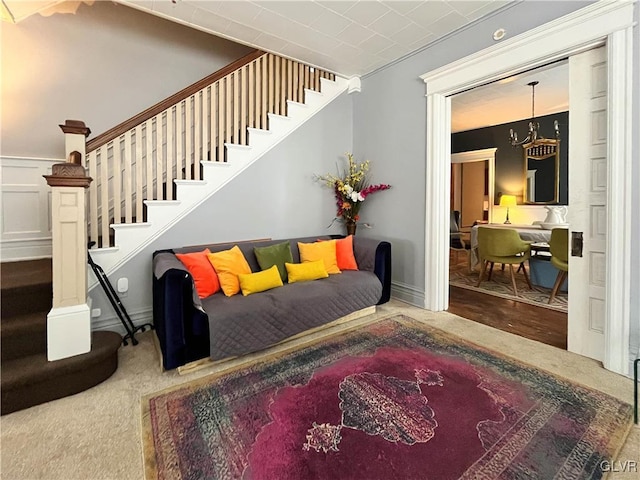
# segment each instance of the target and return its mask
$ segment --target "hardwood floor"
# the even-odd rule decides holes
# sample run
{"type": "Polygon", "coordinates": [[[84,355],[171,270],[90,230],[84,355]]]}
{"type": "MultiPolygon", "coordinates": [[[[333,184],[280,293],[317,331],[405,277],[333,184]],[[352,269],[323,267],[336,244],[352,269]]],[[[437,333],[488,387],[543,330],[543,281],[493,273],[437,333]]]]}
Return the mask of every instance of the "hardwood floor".
{"type": "Polygon", "coordinates": [[[457,287],[451,286],[449,312],[474,321],[511,333],[563,349],[567,349],[567,314],[527,304],[457,287]]]}

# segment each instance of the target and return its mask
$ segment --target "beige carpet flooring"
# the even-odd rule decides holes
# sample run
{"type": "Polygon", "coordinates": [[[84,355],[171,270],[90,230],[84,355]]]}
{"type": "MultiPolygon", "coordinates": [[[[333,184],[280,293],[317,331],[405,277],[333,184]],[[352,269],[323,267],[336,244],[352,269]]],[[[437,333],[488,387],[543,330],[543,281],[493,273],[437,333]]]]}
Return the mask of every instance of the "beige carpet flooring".
{"type": "MultiPolygon", "coordinates": [[[[150,331],[139,335],[140,343],[137,347],[127,346],[120,349],[119,368],[111,378],[86,392],[1,417],[0,422],[1,477],[5,480],[36,479],[86,480],[109,479],[119,480],[143,478],[140,399],[144,395],[224,369],[247,360],[208,367],[181,377],[177,372],[161,372],[150,331]]],[[[399,313],[403,313],[428,324],[556,374],[610,394],[630,403],[633,397],[633,382],[628,378],[606,371],[595,361],[445,313],[436,314],[395,301],[380,307],[374,315],[354,321],[364,323],[399,313]]],[[[631,432],[617,460],[637,460],[640,470],[640,429],[636,425],[631,432]]],[[[608,478],[616,480],[639,479],[640,473],[618,472],[608,478]]],[[[349,328],[353,323],[336,328],[349,328]]],[[[309,339],[300,339],[301,344],[309,339]]]]}

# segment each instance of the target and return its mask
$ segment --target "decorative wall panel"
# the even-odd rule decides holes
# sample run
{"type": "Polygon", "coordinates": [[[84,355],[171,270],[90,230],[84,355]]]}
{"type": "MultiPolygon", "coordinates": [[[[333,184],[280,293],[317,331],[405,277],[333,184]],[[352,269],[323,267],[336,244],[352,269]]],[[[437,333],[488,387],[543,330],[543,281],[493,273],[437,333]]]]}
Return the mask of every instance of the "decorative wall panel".
{"type": "Polygon", "coordinates": [[[604,287],[606,283],[606,258],[604,254],[600,252],[591,252],[589,256],[589,268],[590,284],[604,287]]]}
{"type": "Polygon", "coordinates": [[[51,257],[51,192],[43,176],[51,173],[51,165],[65,160],[51,159],[8,157],[0,157],[1,199],[0,258],[3,262],[47,257],[51,257]]]}
{"type": "Polygon", "coordinates": [[[605,157],[600,157],[596,158],[593,158],[591,162],[591,191],[595,191],[600,192],[606,191],[606,184],[607,166],[605,157]]]}
{"type": "Polygon", "coordinates": [[[596,331],[600,333],[604,332],[605,304],[604,301],[596,298],[589,298],[590,322],[590,329],[596,331]]]}

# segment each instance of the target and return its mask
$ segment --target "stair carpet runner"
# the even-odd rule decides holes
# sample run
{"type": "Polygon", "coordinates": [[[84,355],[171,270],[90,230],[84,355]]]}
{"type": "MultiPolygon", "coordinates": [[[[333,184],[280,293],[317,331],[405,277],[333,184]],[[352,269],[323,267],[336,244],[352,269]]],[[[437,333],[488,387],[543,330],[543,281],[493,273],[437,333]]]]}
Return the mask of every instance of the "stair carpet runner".
{"type": "Polygon", "coordinates": [[[1,414],[4,415],[86,390],[105,380],[115,372],[118,362],[118,350],[121,343],[121,336],[115,332],[99,331],[92,333],[91,349],[89,353],[51,362],[47,361],[47,315],[52,305],[52,277],[51,258],[18,262],[3,263],[0,267],[1,275],[0,339],[1,343],[0,381],[1,403],[1,414]]]}

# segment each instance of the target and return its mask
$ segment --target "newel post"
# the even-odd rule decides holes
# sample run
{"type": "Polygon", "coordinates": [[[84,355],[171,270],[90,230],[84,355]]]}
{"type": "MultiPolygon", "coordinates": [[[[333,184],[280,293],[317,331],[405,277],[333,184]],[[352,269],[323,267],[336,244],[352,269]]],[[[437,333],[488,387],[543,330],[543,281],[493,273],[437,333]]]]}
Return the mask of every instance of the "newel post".
{"type": "Polygon", "coordinates": [[[49,361],[57,360],[89,352],[91,348],[91,317],[87,294],[87,235],[85,191],[92,179],[86,175],[85,168],[81,165],[85,150],[85,138],[90,132],[82,122],[68,121],[61,127],[66,135],[66,149],[78,148],[67,152],[68,162],[53,164],[52,174],[44,177],[52,190],[52,235],[53,297],[52,308],[47,317],[47,356],[49,361]]]}

